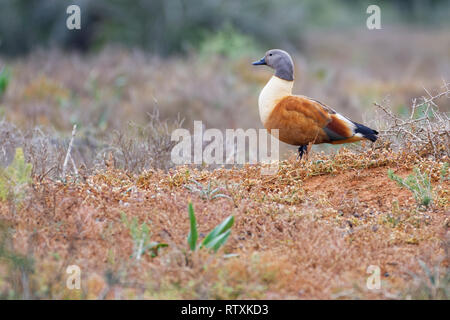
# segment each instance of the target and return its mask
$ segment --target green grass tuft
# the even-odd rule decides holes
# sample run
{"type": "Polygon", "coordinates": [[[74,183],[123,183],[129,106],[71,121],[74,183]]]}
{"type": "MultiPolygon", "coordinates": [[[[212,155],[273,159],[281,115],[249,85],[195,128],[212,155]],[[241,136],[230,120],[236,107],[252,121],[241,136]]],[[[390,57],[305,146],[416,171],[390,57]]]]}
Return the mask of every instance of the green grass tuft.
{"type": "MultiPolygon", "coordinates": [[[[231,228],[234,223],[234,216],[229,216],[213,229],[204,239],[199,246],[199,248],[207,248],[212,250],[216,252],[225,244],[228,238],[231,233],[231,228]]],[[[190,223],[190,231],[187,240],[191,251],[195,251],[197,249],[197,245],[198,233],[196,223],[196,219],[192,203],[189,203],[188,207],[190,223]]]]}
{"type": "Polygon", "coordinates": [[[403,179],[393,173],[392,169],[388,169],[388,177],[392,180],[396,182],[400,186],[406,188],[412,192],[418,204],[427,207],[430,205],[433,197],[432,188],[429,176],[425,173],[421,173],[418,168],[414,168],[413,171],[414,173],[409,175],[407,178],[403,179]]]}
{"type": "Polygon", "coordinates": [[[153,258],[157,256],[160,248],[168,247],[168,244],[164,243],[154,242],[156,241],[150,241],[151,234],[150,230],[148,226],[145,222],[139,225],[135,216],[129,221],[125,213],[121,212],[121,218],[122,222],[129,230],[131,236],[133,240],[133,253],[131,257],[139,261],[144,253],[148,252],[151,257],[153,258]]]}
{"type": "Polygon", "coordinates": [[[16,148],[15,155],[13,162],[6,168],[0,168],[0,201],[5,201],[9,200],[15,205],[20,205],[25,197],[26,193],[26,188],[32,181],[31,175],[32,169],[32,165],[25,162],[24,154],[22,148],[16,148]]]}
{"type": "Polygon", "coordinates": [[[10,73],[8,69],[4,68],[3,67],[0,71],[0,100],[4,94],[5,93],[7,88],[10,81],[10,73]]]}

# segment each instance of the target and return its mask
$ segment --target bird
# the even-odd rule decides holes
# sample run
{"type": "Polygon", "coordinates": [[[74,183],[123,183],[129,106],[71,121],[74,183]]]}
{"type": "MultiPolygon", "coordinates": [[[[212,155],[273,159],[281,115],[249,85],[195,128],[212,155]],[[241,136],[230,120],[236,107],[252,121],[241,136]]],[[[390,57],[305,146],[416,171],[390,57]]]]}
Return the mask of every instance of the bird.
{"type": "Polygon", "coordinates": [[[271,130],[278,129],[278,140],[291,145],[298,146],[298,157],[301,159],[308,149],[309,144],[320,144],[325,143],[336,144],[351,143],[366,139],[375,142],[378,137],[378,132],[364,125],[351,120],[318,100],[301,95],[292,94],[294,82],[294,64],[292,58],[286,51],[279,49],[271,49],[265,53],[263,58],[251,64],[258,66],[263,65],[273,68],[275,72],[260,93],[258,100],[259,114],[262,123],[269,133],[273,134],[271,130]]]}

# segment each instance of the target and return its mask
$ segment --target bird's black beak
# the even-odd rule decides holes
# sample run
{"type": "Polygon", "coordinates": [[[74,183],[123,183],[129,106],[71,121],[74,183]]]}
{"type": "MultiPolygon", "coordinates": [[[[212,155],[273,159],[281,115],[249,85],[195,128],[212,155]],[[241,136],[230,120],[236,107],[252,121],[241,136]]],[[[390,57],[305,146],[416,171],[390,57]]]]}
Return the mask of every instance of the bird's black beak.
{"type": "Polygon", "coordinates": [[[252,65],[266,65],[265,57],[264,56],[261,60],[253,62],[252,65]]]}

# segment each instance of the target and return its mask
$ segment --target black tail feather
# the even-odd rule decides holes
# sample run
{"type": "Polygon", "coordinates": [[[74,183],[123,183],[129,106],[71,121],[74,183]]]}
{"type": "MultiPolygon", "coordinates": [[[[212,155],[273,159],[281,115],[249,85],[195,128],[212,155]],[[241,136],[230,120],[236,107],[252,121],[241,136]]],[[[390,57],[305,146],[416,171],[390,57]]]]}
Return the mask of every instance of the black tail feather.
{"type": "Polygon", "coordinates": [[[373,142],[374,142],[377,140],[378,136],[378,131],[372,129],[368,127],[358,123],[354,122],[354,123],[356,126],[355,133],[360,133],[365,138],[373,142]]]}

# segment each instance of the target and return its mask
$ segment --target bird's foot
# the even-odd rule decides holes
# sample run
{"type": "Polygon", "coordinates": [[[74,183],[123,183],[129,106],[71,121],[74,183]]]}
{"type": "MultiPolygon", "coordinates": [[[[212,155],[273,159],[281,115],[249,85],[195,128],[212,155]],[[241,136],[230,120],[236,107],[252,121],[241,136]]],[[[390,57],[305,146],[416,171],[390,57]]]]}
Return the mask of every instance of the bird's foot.
{"type": "Polygon", "coordinates": [[[308,146],[306,145],[301,145],[303,146],[299,146],[298,151],[298,160],[301,160],[303,156],[303,155],[307,153],[308,146]]]}

